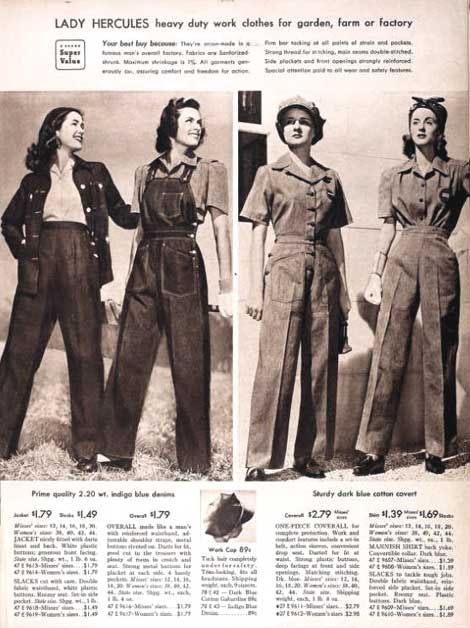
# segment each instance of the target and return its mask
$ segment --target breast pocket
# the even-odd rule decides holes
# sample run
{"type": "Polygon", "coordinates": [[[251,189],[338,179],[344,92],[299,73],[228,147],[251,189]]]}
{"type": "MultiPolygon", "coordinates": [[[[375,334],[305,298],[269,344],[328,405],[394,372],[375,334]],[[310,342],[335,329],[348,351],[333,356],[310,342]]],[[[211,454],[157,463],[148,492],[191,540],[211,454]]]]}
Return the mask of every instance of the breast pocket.
{"type": "Polygon", "coordinates": [[[167,222],[173,222],[182,215],[183,192],[163,192],[160,197],[157,212],[161,219],[167,222]]]}
{"type": "Polygon", "coordinates": [[[166,243],[163,243],[161,257],[162,279],[162,293],[175,297],[182,297],[195,294],[197,290],[197,264],[195,255],[187,251],[174,248],[166,243]]]}

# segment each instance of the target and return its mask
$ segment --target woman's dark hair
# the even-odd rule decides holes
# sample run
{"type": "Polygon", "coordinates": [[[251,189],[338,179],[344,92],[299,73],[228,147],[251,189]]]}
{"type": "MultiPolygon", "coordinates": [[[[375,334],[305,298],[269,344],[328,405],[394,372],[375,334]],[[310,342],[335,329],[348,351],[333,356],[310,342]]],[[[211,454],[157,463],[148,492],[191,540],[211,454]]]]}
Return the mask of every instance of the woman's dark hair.
{"type": "MultiPolygon", "coordinates": [[[[402,135],[403,143],[403,153],[410,159],[414,156],[416,151],[414,142],[409,134],[402,135]]],[[[440,135],[436,142],[435,147],[435,155],[446,161],[448,154],[446,148],[447,143],[444,135],[440,135]]]]}
{"type": "MultiPolygon", "coordinates": [[[[171,148],[171,139],[176,137],[178,126],[178,119],[180,115],[180,110],[186,107],[188,107],[200,110],[200,106],[199,102],[192,98],[187,99],[183,98],[172,98],[168,103],[163,110],[160,119],[159,127],[157,128],[156,149],[158,153],[163,153],[171,148]]],[[[205,135],[205,129],[202,125],[199,145],[201,144],[205,135]]]]}
{"type": "Polygon", "coordinates": [[[40,128],[37,143],[32,143],[28,149],[25,161],[26,167],[33,172],[49,168],[52,159],[59,145],[56,133],[61,127],[65,119],[69,113],[75,112],[83,116],[82,112],[78,108],[70,107],[59,107],[50,111],[46,116],[40,128]]]}

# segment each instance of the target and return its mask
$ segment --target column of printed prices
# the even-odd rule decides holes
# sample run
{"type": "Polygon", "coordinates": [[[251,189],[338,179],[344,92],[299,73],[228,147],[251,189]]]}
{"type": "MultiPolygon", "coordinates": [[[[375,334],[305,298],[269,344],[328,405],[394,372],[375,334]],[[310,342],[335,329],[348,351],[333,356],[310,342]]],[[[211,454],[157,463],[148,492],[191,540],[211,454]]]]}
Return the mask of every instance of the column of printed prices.
{"type": "Polygon", "coordinates": [[[107,517],[106,530],[106,550],[107,616],[119,618],[160,617],[182,617],[191,615],[191,583],[193,526],[190,518],[191,508],[182,507],[187,501],[181,491],[174,493],[162,490],[130,489],[111,491],[112,496],[125,501],[128,496],[130,503],[121,505],[121,512],[107,517]]]}
{"type": "Polygon", "coordinates": [[[285,503],[274,524],[275,611],[277,618],[337,617],[352,617],[360,615],[360,551],[361,514],[355,509],[350,507],[349,501],[337,499],[338,496],[347,497],[351,491],[340,490],[341,495],[332,490],[320,491],[315,490],[297,494],[296,499],[285,503]]]}
{"type": "Polygon", "coordinates": [[[385,507],[369,512],[369,616],[378,618],[389,617],[450,618],[454,616],[455,604],[455,596],[454,515],[442,509],[385,507]]]}
{"type": "MultiPolygon", "coordinates": [[[[88,509],[67,500],[65,507],[58,501],[51,507],[39,508],[37,500],[32,502],[32,507],[28,508],[26,500],[22,502],[22,507],[15,511],[13,518],[12,550],[13,568],[12,590],[13,614],[17,621],[38,618],[84,618],[98,615],[98,536],[97,525],[98,511],[93,508],[88,509]]],[[[70,497],[65,492],[62,497],[70,497]]]]}

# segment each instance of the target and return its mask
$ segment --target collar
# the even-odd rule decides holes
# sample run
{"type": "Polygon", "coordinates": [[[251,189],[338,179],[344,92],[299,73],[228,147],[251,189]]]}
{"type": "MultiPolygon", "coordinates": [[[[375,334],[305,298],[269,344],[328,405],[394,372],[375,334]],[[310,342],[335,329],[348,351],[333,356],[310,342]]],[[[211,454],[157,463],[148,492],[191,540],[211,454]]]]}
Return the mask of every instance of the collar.
{"type": "Polygon", "coordinates": [[[296,162],[300,161],[289,151],[283,155],[275,162],[271,166],[272,169],[277,170],[284,170],[309,183],[317,182],[326,178],[328,169],[311,158],[310,159],[310,175],[296,162]]]}
{"type": "MultiPolygon", "coordinates": [[[[449,176],[449,169],[448,162],[437,156],[433,160],[432,165],[432,169],[440,173],[445,176],[449,176]]],[[[399,167],[398,172],[403,173],[413,171],[415,171],[422,176],[417,168],[417,164],[415,156],[407,161],[401,166],[399,167]]]]}
{"type": "Polygon", "coordinates": [[[60,170],[58,166],[55,162],[51,165],[50,170],[50,174],[54,173],[60,177],[73,170],[75,166],[75,162],[74,158],[70,158],[63,169],[64,170],[60,170]]]}
{"type": "MultiPolygon", "coordinates": [[[[181,164],[184,164],[193,167],[197,166],[198,160],[198,156],[192,152],[188,154],[184,154],[180,155],[180,159],[178,163],[172,168],[173,171],[177,169],[181,164]]],[[[162,158],[169,153],[169,151],[164,151],[157,154],[156,158],[150,163],[150,166],[158,167],[159,165],[163,165],[166,170],[168,170],[167,166],[167,162],[162,158]]]]}

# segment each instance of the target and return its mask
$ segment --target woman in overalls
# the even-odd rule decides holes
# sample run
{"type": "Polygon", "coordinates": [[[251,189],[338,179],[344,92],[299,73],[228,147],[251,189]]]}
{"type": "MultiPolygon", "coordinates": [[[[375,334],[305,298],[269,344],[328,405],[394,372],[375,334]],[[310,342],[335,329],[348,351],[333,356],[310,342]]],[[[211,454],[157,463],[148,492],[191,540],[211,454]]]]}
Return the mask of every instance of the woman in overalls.
{"type": "Polygon", "coordinates": [[[413,324],[419,305],[421,309],[423,336],[423,353],[425,470],[439,474],[445,471],[443,457],[454,452],[457,432],[456,401],[456,357],[458,342],[460,286],[457,259],[447,241],[458,220],[463,205],[469,193],[469,164],[448,158],[444,136],[447,114],[442,98],[415,98],[409,113],[409,135],[404,135],[404,152],[410,160],[383,173],[379,193],[379,218],[384,220],[374,267],[365,292],[365,299],[380,306],[367,393],[356,448],[365,453],[354,468],[354,474],[361,476],[384,472],[385,456],[389,449],[395,424],[403,377],[408,358],[413,324]],[[389,257],[389,250],[395,237],[397,221],[403,228],[400,240],[389,257]]]}
{"type": "Polygon", "coordinates": [[[210,212],[213,224],[220,272],[219,308],[222,315],[231,316],[231,258],[227,211],[227,174],[223,163],[199,158],[194,152],[203,140],[205,130],[202,123],[199,103],[193,99],[174,98],[163,110],[157,132],[157,157],[149,164],[139,167],[136,172],[133,211],[140,211],[141,236],[127,285],[121,318],[117,349],[107,384],[102,415],[103,440],[100,459],[102,466],[127,470],[131,469],[137,432],[148,386],[162,333],[166,334],[176,400],[176,450],[180,470],[204,473],[210,468],[210,431],[209,408],[210,365],[209,342],[208,297],[204,263],[195,238],[198,226],[203,221],[206,213],[210,212]]]}
{"type": "Polygon", "coordinates": [[[340,228],[349,223],[351,219],[337,172],[314,161],[310,155],[311,145],[322,139],[324,122],[315,104],[297,96],[280,104],[276,126],[281,139],[290,150],[275,162],[259,168],[242,212],[243,216],[253,221],[251,252],[251,280],[246,312],[261,323],[258,366],[253,387],[247,461],[246,481],[266,480],[265,469],[283,468],[286,449],[291,405],[299,350],[301,345],[301,405],[294,455],[294,469],[301,474],[313,478],[324,478],[324,470],[313,456],[332,457],[335,425],[340,318],[347,318],[350,306],[346,283],[343,245],[340,228]],[[269,222],[273,227],[277,239],[263,272],[265,239],[269,222]]]}

